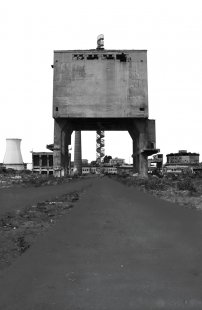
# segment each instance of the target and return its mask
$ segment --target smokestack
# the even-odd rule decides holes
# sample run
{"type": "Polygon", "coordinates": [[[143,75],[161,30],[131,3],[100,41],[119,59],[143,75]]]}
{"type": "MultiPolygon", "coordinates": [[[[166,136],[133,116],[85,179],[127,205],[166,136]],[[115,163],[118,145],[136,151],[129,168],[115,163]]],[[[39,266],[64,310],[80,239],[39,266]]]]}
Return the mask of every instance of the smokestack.
{"type": "Polygon", "coordinates": [[[11,168],[17,170],[24,170],[24,165],[21,153],[20,145],[21,143],[21,139],[6,139],[6,150],[4,158],[3,163],[6,168],[11,168]]]}
{"type": "Polygon", "coordinates": [[[80,175],[82,174],[82,159],[81,142],[81,131],[75,131],[75,139],[74,156],[74,173],[80,175]]]}

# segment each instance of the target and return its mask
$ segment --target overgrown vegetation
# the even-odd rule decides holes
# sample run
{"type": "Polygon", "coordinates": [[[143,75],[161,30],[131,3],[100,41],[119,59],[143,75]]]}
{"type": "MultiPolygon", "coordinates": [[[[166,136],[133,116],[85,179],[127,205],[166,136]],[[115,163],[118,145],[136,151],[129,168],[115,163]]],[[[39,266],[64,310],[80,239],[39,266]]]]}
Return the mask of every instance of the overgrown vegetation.
{"type": "Polygon", "coordinates": [[[153,195],[165,200],[180,204],[181,205],[202,210],[202,178],[193,177],[193,175],[189,176],[189,175],[172,175],[168,176],[160,178],[156,176],[149,176],[149,178],[143,178],[136,176],[135,177],[129,176],[112,176],[117,180],[128,186],[134,186],[140,190],[149,192],[153,195]]]}
{"type": "Polygon", "coordinates": [[[177,182],[177,189],[181,191],[185,191],[185,190],[190,192],[191,193],[197,192],[197,189],[193,181],[194,180],[189,177],[185,177],[187,178],[182,179],[177,182]]]}
{"type": "Polygon", "coordinates": [[[54,175],[46,175],[35,173],[31,173],[33,172],[27,170],[20,172],[10,169],[6,170],[2,170],[0,174],[0,188],[6,188],[14,186],[26,186],[24,187],[31,186],[38,187],[48,185],[53,185],[65,183],[77,178],[77,176],[74,176],[70,178],[68,177],[62,177],[58,178],[53,176],[54,175]]]}

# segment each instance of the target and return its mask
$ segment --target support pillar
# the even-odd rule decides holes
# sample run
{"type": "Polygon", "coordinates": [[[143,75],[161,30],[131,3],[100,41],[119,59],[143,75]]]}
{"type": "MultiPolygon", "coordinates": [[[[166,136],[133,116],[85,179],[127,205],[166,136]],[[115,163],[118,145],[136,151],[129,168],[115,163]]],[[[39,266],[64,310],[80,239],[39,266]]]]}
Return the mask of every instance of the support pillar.
{"type": "Polygon", "coordinates": [[[135,136],[137,137],[133,139],[133,165],[134,173],[138,173],[139,175],[143,177],[147,177],[148,175],[148,168],[147,155],[141,150],[140,146],[143,142],[144,144],[144,139],[143,135],[140,134],[135,136]]]}
{"type": "Polygon", "coordinates": [[[156,149],[155,125],[155,120],[144,119],[140,120],[141,119],[134,119],[133,123],[132,124],[128,130],[131,137],[133,141],[133,162],[134,172],[139,174],[140,176],[147,177],[148,175],[148,162],[147,157],[151,155],[159,152],[159,149],[156,149]]]}
{"type": "Polygon", "coordinates": [[[68,147],[71,143],[71,138],[72,130],[71,125],[68,121],[68,120],[55,119],[54,128],[54,141],[53,156],[53,160],[54,176],[55,176],[59,177],[68,175],[69,171],[68,172],[69,165],[68,161],[69,157],[68,151],[68,147]]]}
{"type": "Polygon", "coordinates": [[[148,173],[148,169],[147,156],[143,151],[144,149],[140,147],[143,146],[145,142],[145,138],[143,133],[137,132],[136,133],[132,138],[133,140],[133,169],[134,173],[138,173],[139,175],[143,177],[147,177],[148,173]]]}
{"type": "Polygon", "coordinates": [[[74,156],[74,173],[80,175],[82,174],[82,156],[81,139],[81,131],[75,131],[75,139],[74,156]]]}
{"type": "Polygon", "coordinates": [[[129,132],[133,141],[133,156],[132,154],[133,160],[133,169],[134,173],[138,173],[139,175],[143,177],[147,177],[148,175],[148,166],[147,155],[145,152],[145,148],[146,150],[148,140],[147,133],[147,120],[143,119],[145,120],[136,120],[133,122],[133,126],[130,128],[129,132]]]}
{"type": "Polygon", "coordinates": [[[42,157],[43,156],[39,155],[39,170],[40,168],[39,172],[41,175],[42,169],[42,157]]]}

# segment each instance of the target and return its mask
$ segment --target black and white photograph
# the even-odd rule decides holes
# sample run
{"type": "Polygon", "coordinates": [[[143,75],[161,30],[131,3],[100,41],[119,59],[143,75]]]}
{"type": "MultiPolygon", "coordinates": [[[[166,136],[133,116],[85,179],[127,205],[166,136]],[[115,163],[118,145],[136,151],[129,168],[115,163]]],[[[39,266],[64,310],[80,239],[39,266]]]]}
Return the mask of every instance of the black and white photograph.
{"type": "Polygon", "coordinates": [[[198,0],[169,0],[84,1],[4,0],[0,5],[0,56],[1,60],[0,81],[0,292],[0,310],[168,310],[202,310],[202,112],[202,2],[198,0]]]}

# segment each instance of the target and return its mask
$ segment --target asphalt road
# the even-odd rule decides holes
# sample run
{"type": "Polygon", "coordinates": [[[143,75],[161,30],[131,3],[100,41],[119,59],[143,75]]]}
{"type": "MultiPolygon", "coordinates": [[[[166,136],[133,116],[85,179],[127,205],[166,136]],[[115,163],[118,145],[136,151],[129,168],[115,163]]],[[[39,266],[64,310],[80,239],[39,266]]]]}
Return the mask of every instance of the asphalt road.
{"type": "Polygon", "coordinates": [[[104,177],[93,180],[91,187],[86,188],[70,214],[63,217],[9,268],[0,275],[0,310],[91,310],[105,310],[166,309],[170,310],[181,309],[202,309],[202,213],[197,211],[177,206],[157,199],[104,177]]]}

